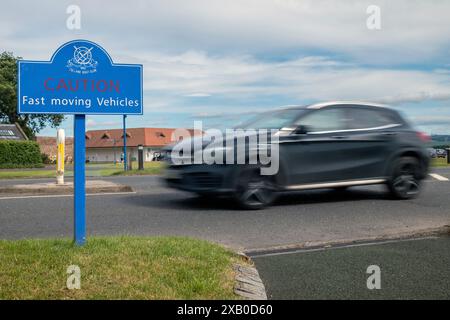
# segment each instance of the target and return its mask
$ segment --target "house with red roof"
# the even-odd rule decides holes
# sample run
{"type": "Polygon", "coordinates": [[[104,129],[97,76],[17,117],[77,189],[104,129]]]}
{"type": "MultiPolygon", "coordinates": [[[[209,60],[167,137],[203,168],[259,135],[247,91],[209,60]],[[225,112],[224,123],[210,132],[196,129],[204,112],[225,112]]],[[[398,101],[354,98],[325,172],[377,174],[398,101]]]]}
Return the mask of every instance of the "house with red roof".
{"type": "MultiPolygon", "coordinates": [[[[167,145],[173,143],[172,138],[172,133],[177,129],[173,128],[126,128],[127,137],[126,141],[127,147],[127,156],[132,158],[137,159],[138,155],[138,147],[143,145],[144,155],[144,161],[152,161],[156,160],[161,152],[161,149],[167,145]]],[[[91,130],[86,132],[86,159],[90,162],[118,162],[123,160],[123,129],[104,129],[100,130],[91,130]]],[[[194,130],[189,130],[192,136],[194,130]]]]}

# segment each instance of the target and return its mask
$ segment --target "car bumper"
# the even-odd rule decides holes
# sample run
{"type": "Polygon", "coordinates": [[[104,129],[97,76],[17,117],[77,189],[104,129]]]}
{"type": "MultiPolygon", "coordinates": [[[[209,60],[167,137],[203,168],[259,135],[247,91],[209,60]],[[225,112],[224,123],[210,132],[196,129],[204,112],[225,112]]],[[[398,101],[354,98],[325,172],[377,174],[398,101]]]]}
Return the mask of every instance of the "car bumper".
{"type": "Polygon", "coordinates": [[[180,190],[198,193],[219,194],[233,193],[234,189],[233,179],[235,170],[233,170],[233,166],[221,165],[205,165],[173,165],[169,166],[164,170],[162,178],[169,187],[180,190]]]}

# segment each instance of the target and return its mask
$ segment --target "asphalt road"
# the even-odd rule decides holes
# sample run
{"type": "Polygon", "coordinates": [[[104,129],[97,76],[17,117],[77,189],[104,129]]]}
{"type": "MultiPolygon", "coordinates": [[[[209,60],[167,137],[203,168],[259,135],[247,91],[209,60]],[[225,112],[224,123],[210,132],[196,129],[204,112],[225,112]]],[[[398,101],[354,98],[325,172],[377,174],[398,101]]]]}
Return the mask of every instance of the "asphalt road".
{"type": "MultiPolygon", "coordinates": [[[[145,235],[179,235],[203,238],[230,246],[236,249],[247,250],[308,242],[352,239],[395,234],[412,230],[443,226],[450,223],[450,182],[430,178],[426,181],[424,193],[417,199],[406,201],[395,201],[387,199],[384,189],[380,186],[353,188],[343,194],[326,190],[296,193],[283,196],[274,207],[259,211],[244,211],[235,209],[231,201],[202,199],[186,193],[166,189],[155,176],[135,176],[102,178],[128,184],[135,188],[136,193],[116,195],[95,195],[87,197],[87,227],[88,235],[115,235],[122,234],[145,235]]],[[[73,198],[64,196],[28,198],[30,197],[6,198],[0,196],[0,238],[7,239],[61,237],[71,237],[73,220],[73,198]]],[[[450,168],[434,169],[442,177],[450,178],[450,168]]],[[[0,180],[0,185],[28,182],[32,183],[37,180],[28,180],[12,181],[0,180]]]]}
{"type": "Polygon", "coordinates": [[[411,240],[382,244],[378,243],[361,246],[333,248],[316,251],[309,251],[253,257],[257,268],[266,288],[269,299],[450,299],[450,237],[421,240],[411,240]],[[373,275],[373,270],[368,275],[367,268],[372,265],[377,265],[380,269],[380,289],[369,290],[367,286],[367,278],[373,275]]]}

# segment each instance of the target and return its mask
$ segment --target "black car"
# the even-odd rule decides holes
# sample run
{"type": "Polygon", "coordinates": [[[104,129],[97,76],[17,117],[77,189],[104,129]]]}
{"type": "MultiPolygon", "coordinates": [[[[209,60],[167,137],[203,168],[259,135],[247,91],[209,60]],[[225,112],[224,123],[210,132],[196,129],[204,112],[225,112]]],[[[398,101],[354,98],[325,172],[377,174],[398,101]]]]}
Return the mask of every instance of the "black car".
{"type": "MultiPolygon", "coordinates": [[[[292,107],[263,113],[240,127],[244,129],[271,129],[270,137],[277,137],[279,150],[279,170],[274,175],[261,175],[261,164],[210,164],[176,163],[169,155],[166,160],[168,162],[164,180],[171,187],[200,194],[219,195],[226,195],[234,198],[243,207],[249,209],[260,209],[272,203],[277,193],[287,191],[326,188],[341,190],[354,186],[377,184],[386,184],[394,199],[407,199],[417,196],[421,188],[421,182],[427,175],[430,159],[426,146],[430,139],[428,135],[414,130],[411,126],[397,111],[378,104],[350,102],[331,102],[299,107],[292,107]]],[[[193,144],[196,139],[187,139],[167,149],[168,154],[181,144],[193,144]]],[[[224,148],[226,141],[215,147],[224,148]]],[[[192,158],[192,155],[182,155],[186,158],[192,158]]],[[[245,147],[247,159],[249,149],[245,147]]]]}

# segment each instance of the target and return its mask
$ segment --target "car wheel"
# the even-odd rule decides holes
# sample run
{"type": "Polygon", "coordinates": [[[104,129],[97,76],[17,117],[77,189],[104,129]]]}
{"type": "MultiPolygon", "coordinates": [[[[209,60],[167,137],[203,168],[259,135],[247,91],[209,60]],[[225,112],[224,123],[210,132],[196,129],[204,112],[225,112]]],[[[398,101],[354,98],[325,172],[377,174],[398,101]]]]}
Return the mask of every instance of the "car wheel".
{"type": "Polygon", "coordinates": [[[261,209],[273,203],[276,197],[276,189],[273,176],[265,176],[259,174],[259,168],[254,170],[245,170],[240,176],[237,185],[235,195],[234,194],[235,199],[241,208],[248,209],[261,209]]]}
{"type": "Polygon", "coordinates": [[[421,188],[421,181],[418,177],[420,168],[419,162],[416,158],[412,157],[402,157],[395,162],[392,173],[391,177],[388,182],[388,187],[392,196],[396,199],[408,199],[416,197],[419,193],[421,188]]]}

